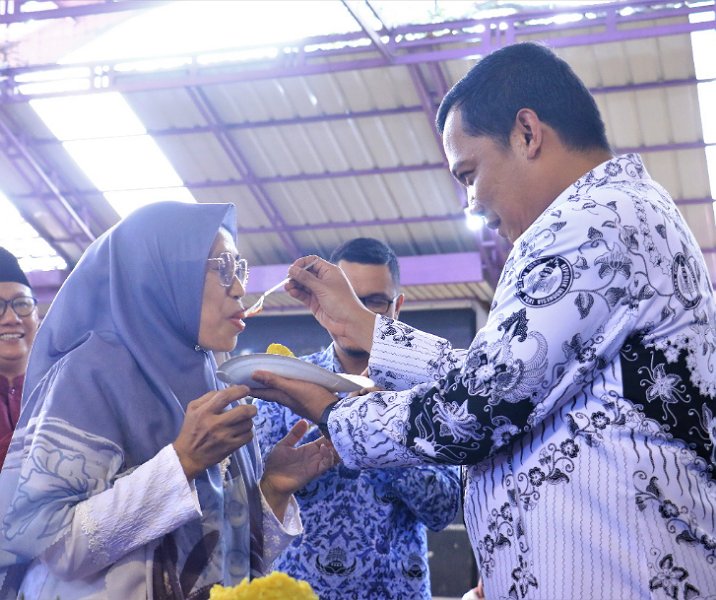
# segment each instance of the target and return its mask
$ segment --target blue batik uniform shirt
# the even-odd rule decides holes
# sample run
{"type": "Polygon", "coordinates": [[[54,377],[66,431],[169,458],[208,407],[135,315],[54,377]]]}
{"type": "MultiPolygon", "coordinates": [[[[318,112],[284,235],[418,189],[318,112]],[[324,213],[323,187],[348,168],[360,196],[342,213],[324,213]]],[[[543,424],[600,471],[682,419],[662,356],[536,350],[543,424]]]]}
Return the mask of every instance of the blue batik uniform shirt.
{"type": "MultiPolygon", "coordinates": [[[[430,599],[431,595],[427,554],[427,527],[435,531],[441,530],[453,521],[457,513],[460,491],[459,471],[456,467],[429,465],[406,468],[390,468],[353,470],[340,463],[296,493],[305,533],[296,539],[273,564],[273,568],[309,582],[322,600],[430,599]]],[[[255,428],[264,456],[300,418],[280,404],[257,400],[258,415],[255,421],[255,428]]],[[[340,374],[342,369],[332,346],[301,359],[340,374]]],[[[320,436],[314,426],[302,441],[309,442],[320,436]]]]}

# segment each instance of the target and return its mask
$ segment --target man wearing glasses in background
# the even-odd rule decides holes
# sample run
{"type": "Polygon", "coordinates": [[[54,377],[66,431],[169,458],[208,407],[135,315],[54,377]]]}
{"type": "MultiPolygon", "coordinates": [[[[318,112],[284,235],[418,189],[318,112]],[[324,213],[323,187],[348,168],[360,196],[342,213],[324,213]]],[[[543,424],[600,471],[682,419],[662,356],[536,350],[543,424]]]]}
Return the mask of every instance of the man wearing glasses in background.
{"type": "MultiPolygon", "coordinates": [[[[413,468],[353,470],[340,464],[322,475],[296,494],[305,531],[274,563],[274,568],[309,582],[321,599],[430,599],[431,595],[428,566],[426,526],[435,531],[441,530],[453,521],[457,512],[460,492],[459,471],[454,467],[430,465],[413,468]]],[[[403,303],[397,257],[389,246],[373,238],[355,238],[344,243],[334,250],[329,260],[343,270],[362,303],[374,313],[396,318],[403,303]]],[[[281,404],[257,400],[258,415],[255,419],[255,428],[263,453],[268,452],[300,418],[281,404]]],[[[301,358],[336,373],[361,374],[368,366],[369,352],[335,342],[324,350],[301,358]]],[[[317,430],[306,435],[305,442],[321,435],[317,430]]]]}
{"type": "Polygon", "coordinates": [[[0,468],[1,470],[20,412],[20,405],[25,372],[31,347],[39,325],[39,319],[36,307],[37,301],[32,295],[31,287],[15,256],[0,246],[0,468]]]}

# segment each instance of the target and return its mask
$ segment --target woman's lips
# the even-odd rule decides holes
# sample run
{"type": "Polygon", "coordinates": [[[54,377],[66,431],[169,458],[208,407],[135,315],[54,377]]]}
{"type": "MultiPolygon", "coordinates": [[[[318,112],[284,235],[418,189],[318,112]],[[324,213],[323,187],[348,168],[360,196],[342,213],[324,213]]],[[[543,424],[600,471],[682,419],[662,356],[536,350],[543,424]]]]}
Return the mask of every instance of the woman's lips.
{"type": "Polygon", "coordinates": [[[245,328],[245,324],[243,320],[244,312],[240,311],[230,317],[230,321],[241,333],[245,328]]]}

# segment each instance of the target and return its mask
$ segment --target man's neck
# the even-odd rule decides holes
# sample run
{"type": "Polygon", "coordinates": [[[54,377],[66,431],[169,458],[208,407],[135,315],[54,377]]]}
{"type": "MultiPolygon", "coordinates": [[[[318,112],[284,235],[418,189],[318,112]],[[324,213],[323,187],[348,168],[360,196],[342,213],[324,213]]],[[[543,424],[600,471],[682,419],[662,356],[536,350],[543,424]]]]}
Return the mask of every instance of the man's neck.
{"type": "Polygon", "coordinates": [[[546,186],[550,186],[545,193],[546,204],[545,208],[565,190],[575,183],[579,179],[601,164],[614,157],[608,150],[599,149],[577,152],[560,147],[560,151],[552,154],[549,175],[543,178],[546,186]]]}
{"type": "Polygon", "coordinates": [[[4,372],[0,372],[0,378],[2,378],[6,380],[10,386],[12,386],[14,381],[18,378],[18,377],[23,375],[23,373],[19,373],[13,374],[11,375],[4,372]]]}
{"type": "Polygon", "coordinates": [[[341,350],[339,347],[334,344],[334,351],[344,373],[348,374],[359,375],[364,372],[368,365],[369,359],[369,355],[358,356],[354,356],[341,350]]]}
{"type": "Polygon", "coordinates": [[[11,382],[19,376],[24,374],[26,370],[27,362],[23,360],[21,364],[4,364],[0,365],[0,375],[4,377],[11,382]]]}

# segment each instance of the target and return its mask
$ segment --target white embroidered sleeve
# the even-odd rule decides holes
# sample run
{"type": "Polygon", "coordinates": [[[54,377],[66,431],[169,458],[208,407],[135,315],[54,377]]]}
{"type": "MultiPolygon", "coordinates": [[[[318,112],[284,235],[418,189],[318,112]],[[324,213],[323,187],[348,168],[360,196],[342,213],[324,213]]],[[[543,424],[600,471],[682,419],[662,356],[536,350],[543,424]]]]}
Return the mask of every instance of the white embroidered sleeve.
{"type": "Polygon", "coordinates": [[[270,566],[278,556],[291,542],[294,538],[303,532],[303,526],[300,517],[299,507],[294,497],[292,496],[287,507],[283,522],[279,521],[265,499],[262,494],[261,498],[263,511],[264,543],[264,562],[267,572],[270,571],[270,566]]]}
{"type": "Polygon", "coordinates": [[[406,390],[420,383],[437,380],[453,369],[460,367],[466,354],[466,350],[455,350],[447,340],[431,334],[414,329],[403,323],[391,320],[386,317],[378,317],[375,321],[372,346],[369,363],[370,375],[377,385],[388,390],[406,390]]]}
{"type": "MultiPolygon", "coordinates": [[[[515,245],[500,282],[487,323],[474,339],[466,357],[456,357],[446,342],[419,332],[401,322],[383,318],[377,319],[371,355],[384,383],[393,383],[392,391],[378,392],[341,401],[331,413],[328,424],[333,444],[348,467],[404,466],[424,462],[472,465],[497,452],[544,421],[588,385],[614,359],[637,321],[658,323],[660,304],[647,301],[659,292],[650,281],[651,264],[646,242],[636,240],[637,228],[614,221],[615,209],[607,199],[598,204],[592,195],[589,213],[576,204],[562,210],[546,211],[515,245]],[[424,382],[405,392],[403,384],[417,380],[424,382]],[[426,372],[420,379],[421,363],[426,372]]],[[[661,277],[663,288],[672,280],[661,277]]]]}
{"type": "Polygon", "coordinates": [[[117,479],[112,487],[82,502],[75,506],[71,531],[46,551],[41,558],[56,575],[63,578],[83,578],[102,570],[128,553],[176,529],[188,521],[202,516],[196,491],[188,482],[172,445],[168,445],[154,457],[128,474],[117,479]]]}

